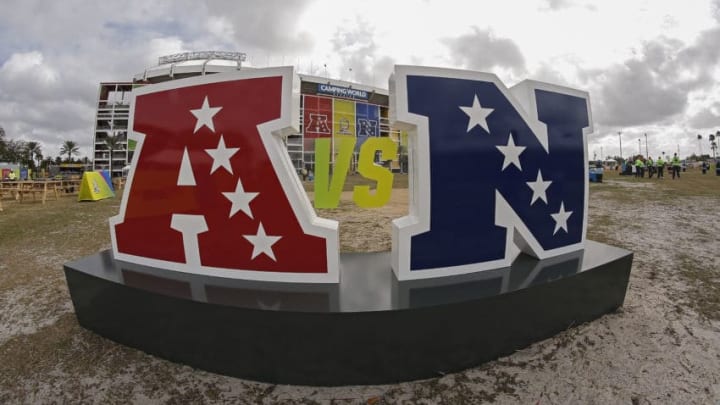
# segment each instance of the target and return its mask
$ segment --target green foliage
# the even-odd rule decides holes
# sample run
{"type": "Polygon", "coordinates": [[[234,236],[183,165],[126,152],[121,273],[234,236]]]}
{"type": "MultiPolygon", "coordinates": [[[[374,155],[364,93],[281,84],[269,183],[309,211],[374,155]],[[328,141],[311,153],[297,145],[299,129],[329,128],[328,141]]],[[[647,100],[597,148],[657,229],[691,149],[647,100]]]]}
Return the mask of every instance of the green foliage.
{"type": "Polygon", "coordinates": [[[67,161],[70,162],[72,161],[72,156],[75,155],[79,155],[79,147],[78,147],[76,142],[69,140],[68,140],[63,143],[60,152],[61,155],[67,155],[67,161]]]}
{"type": "Polygon", "coordinates": [[[15,140],[10,139],[4,142],[3,147],[1,151],[0,157],[0,161],[3,161],[11,163],[19,163],[23,162],[27,158],[27,154],[25,152],[25,144],[23,141],[15,140]]]}
{"type": "Polygon", "coordinates": [[[39,143],[34,141],[30,141],[25,144],[25,154],[27,158],[27,164],[31,169],[35,170],[40,164],[42,160],[42,154],[41,147],[39,143]],[[37,167],[35,164],[35,160],[37,160],[37,167]]]}
{"type": "Polygon", "coordinates": [[[105,143],[109,151],[109,160],[110,172],[112,176],[113,158],[113,151],[122,149],[122,143],[125,139],[124,134],[120,133],[108,136],[105,140],[105,143]]]}

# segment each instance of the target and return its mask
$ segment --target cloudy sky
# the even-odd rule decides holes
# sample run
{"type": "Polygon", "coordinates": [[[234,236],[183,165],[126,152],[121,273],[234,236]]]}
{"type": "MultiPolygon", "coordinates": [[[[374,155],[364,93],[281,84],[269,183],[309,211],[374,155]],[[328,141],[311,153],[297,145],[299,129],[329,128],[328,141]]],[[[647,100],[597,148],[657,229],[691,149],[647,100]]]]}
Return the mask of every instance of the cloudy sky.
{"type": "Polygon", "coordinates": [[[588,90],[591,98],[596,130],[589,141],[589,155],[619,155],[618,131],[622,131],[623,155],[637,152],[639,139],[644,154],[646,133],[651,156],[680,150],[682,156],[709,151],[707,135],[720,130],[720,0],[650,1],[623,0],[585,1],[564,0],[458,1],[332,1],[230,0],[216,1],[182,0],[64,1],[0,0],[0,123],[10,138],[40,141],[45,155],[56,156],[64,139],[79,142],[82,154],[90,156],[98,85],[100,81],[125,81],[157,63],[158,56],[190,50],[226,50],[247,52],[250,66],[294,65],[297,71],[384,87],[394,64],[414,64],[494,72],[509,86],[527,78],[588,90]],[[697,134],[704,135],[699,145],[697,134]]]}

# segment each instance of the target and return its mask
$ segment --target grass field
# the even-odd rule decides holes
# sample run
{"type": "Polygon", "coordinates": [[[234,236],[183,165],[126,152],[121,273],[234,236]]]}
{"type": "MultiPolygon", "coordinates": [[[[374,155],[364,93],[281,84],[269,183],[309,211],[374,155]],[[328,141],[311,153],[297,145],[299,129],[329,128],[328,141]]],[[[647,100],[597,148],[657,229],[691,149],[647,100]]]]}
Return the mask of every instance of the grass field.
{"type": "MultiPolygon", "coordinates": [[[[620,209],[624,206],[649,206],[653,204],[660,204],[680,213],[692,207],[686,206],[695,203],[706,202],[706,210],[715,216],[720,216],[720,176],[716,176],[714,172],[702,175],[700,169],[692,169],[681,174],[680,178],[674,180],[666,175],[664,179],[621,176],[613,172],[606,172],[604,176],[605,183],[590,183],[590,197],[608,199],[620,209]]],[[[695,298],[688,304],[705,317],[720,320],[720,278],[717,272],[708,271],[711,264],[686,251],[681,250],[675,259],[675,265],[688,284],[690,293],[695,298]]],[[[716,256],[720,256],[720,229],[715,228],[710,224],[687,222],[676,225],[688,228],[687,236],[681,240],[676,241],[679,245],[688,244],[707,246],[716,256]]],[[[606,229],[608,224],[617,226],[617,216],[610,213],[601,218],[595,217],[595,221],[589,230],[589,238],[613,244],[622,245],[624,240],[616,234],[607,234],[606,229]]],[[[643,228],[631,222],[621,224],[629,232],[642,235],[643,228]]],[[[665,236],[646,234],[644,236],[650,244],[655,239],[665,236]]],[[[658,216],[657,220],[661,225],[665,219],[658,216]]]]}
{"type": "MultiPolygon", "coordinates": [[[[579,403],[680,403],[717,403],[720,399],[720,276],[718,258],[720,254],[720,177],[693,170],[684,173],[679,180],[636,179],[607,172],[603,183],[591,184],[588,238],[634,250],[635,256],[630,288],[624,310],[540,343],[517,354],[467,371],[436,379],[388,386],[329,388],[275,386],[219,376],[174,364],[114,343],[78,326],[61,269],[64,263],[110,247],[107,219],[118,212],[120,198],[80,203],[70,196],[43,204],[4,199],[0,220],[0,403],[202,403],[206,402],[283,403],[465,403],[483,401],[519,403],[562,403],[573,397],[579,403]]],[[[355,251],[389,249],[389,221],[407,212],[407,176],[395,175],[394,200],[383,210],[362,210],[353,205],[347,192],[337,210],[321,210],[318,215],[341,220],[341,249],[355,251]]],[[[358,176],[349,176],[345,191],[357,184],[370,184],[358,176]]]]}

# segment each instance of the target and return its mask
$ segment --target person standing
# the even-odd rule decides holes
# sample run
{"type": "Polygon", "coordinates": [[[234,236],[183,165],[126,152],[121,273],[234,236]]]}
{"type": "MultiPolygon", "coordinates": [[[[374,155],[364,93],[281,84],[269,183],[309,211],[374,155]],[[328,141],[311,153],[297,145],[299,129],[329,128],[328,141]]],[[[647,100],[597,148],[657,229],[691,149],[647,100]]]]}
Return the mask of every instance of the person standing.
{"type": "Polygon", "coordinates": [[[646,164],[648,172],[648,178],[652,178],[654,173],[654,169],[655,169],[653,160],[652,159],[649,155],[646,161],[646,164]]]}
{"type": "Polygon", "coordinates": [[[640,177],[640,178],[644,177],[644,164],[642,160],[640,155],[638,155],[635,162],[636,170],[636,177],[640,177]]]}
{"type": "Polygon", "coordinates": [[[659,156],[657,160],[655,161],[657,172],[657,179],[664,178],[663,172],[664,172],[665,161],[663,160],[662,156],[659,156]]]}
{"type": "Polygon", "coordinates": [[[675,152],[674,155],[671,161],[672,169],[672,177],[674,180],[677,175],[678,180],[680,177],[680,173],[681,163],[679,158],[675,152]]]}

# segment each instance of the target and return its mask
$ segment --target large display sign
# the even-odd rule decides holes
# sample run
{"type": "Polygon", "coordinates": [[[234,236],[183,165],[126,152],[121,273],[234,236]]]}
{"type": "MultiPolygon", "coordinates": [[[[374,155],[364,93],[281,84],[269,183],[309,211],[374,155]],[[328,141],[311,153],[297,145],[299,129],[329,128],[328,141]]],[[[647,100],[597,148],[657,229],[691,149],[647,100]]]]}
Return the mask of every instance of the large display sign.
{"type": "Polygon", "coordinates": [[[344,87],[328,84],[322,84],[318,84],[317,91],[318,94],[324,94],[329,95],[335,97],[340,97],[361,100],[368,100],[371,94],[364,90],[354,89],[348,87],[344,87]]]}
{"type": "Polygon", "coordinates": [[[305,95],[303,103],[303,132],[306,139],[324,138],[333,136],[354,136],[358,138],[357,151],[368,137],[379,136],[379,119],[380,113],[379,106],[350,100],[334,99],[321,96],[305,95]]]}
{"type": "Polygon", "coordinates": [[[328,137],[332,137],[333,119],[333,104],[332,99],[325,97],[309,96],[305,96],[303,108],[304,114],[303,120],[304,124],[304,135],[305,139],[328,137]]]}
{"type": "MultiPolygon", "coordinates": [[[[111,219],[113,251],[117,259],[177,271],[258,280],[301,282],[338,282],[340,277],[337,223],[316,217],[279,136],[293,132],[290,122],[292,68],[272,68],[211,75],[142,87],[133,92],[130,123],[131,138],[139,142],[119,215],[111,219]]],[[[508,90],[494,74],[408,66],[396,66],[390,89],[392,126],[408,133],[410,184],[410,215],[393,221],[392,268],[400,281],[477,272],[509,266],[521,251],[543,260],[584,248],[587,222],[587,170],[586,135],[592,131],[589,97],[585,92],[528,80],[508,90]]],[[[372,164],[373,154],[395,155],[397,146],[391,141],[357,142],[377,135],[377,107],[345,100],[305,96],[305,136],[315,137],[328,156],[332,135],[342,164],[360,142],[360,173],[379,182],[375,195],[367,189],[355,189],[354,200],[363,207],[382,206],[389,197],[393,174],[372,164]]],[[[322,178],[324,191],[317,195],[331,206],[339,195],[341,180],[322,178]]]]}
{"type": "Polygon", "coordinates": [[[134,90],[131,102],[130,137],[138,142],[119,215],[110,220],[114,255],[117,259],[166,269],[225,277],[281,281],[338,282],[338,239],[336,222],[317,218],[295,173],[279,135],[290,131],[292,68],[276,68],[211,75],[147,86],[134,90]]]}
{"type": "Polygon", "coordinates": [[[391,85],[391,114],[394,126],[410,132],[411,215],[393,221],[393,268],[400,280],[466,273],[509,266],[520,250],[542,260],[583,248],[586,236],[588,183],[586,137],[592,130],[589,95],[585,92],[533,81],[525,81],[510,89],[506,88],[495,75],[476,72],[406,66],[396,66],[391,85]]]}

